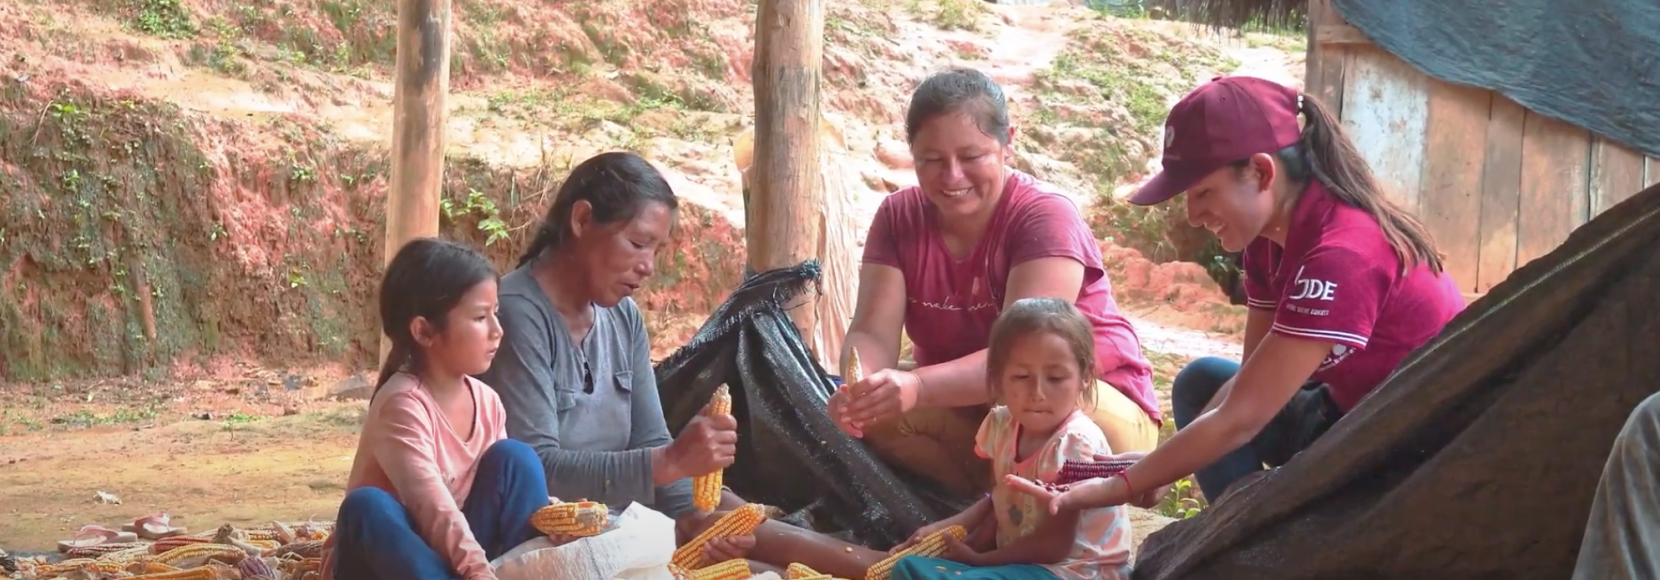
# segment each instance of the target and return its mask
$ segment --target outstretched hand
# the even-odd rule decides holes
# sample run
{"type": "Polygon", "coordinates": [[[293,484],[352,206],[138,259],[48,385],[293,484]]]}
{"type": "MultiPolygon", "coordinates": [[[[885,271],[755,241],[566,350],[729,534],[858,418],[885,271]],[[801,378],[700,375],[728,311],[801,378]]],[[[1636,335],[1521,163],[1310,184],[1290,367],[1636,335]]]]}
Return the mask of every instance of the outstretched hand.
{"type": "Polygon", "coordinates": [[[1005,476],[1005,483],[1016,491],[1030,495],[1042,502],[1047,503],[1051,514],[1058,514],[1065,510],[1082,510],[1117,506],[1125,503],[1129,500],[1120,477],[1090,479],[1062,488],[1058,488],[1010,474],[1005,476]]]}
{"type": "MultiPolygon", "coordinates": [[[[1156,507],[1168,493],[1170,485],[1161,485],[1138,491],[1127,503],[1139,508],[1148,509],[1156,507]]],[[[1138,461],[1147,456],[1149,452],[1139,451],[1131,451],[1118,454],[1098,454],[1093,457],[1094,460],[1103,462],[1110,461],[1116,462],[1131,461],[1138,461]]]]}

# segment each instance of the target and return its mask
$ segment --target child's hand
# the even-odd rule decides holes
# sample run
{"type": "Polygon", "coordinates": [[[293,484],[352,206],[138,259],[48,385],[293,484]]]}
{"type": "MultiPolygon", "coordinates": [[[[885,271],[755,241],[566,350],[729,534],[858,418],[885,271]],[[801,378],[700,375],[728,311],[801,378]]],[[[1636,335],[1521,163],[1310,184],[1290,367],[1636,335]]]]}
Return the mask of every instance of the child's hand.
{"type": "Polygon", "coordinates": [[[749,550],[754,548],[756,541],[753,535],[745,535],[743,536],[729,536],[710,540],[705,546],[705,556],[707,562],[723,562],[735,559],[745,559],[749,550]]]}
{"type": "Polygon", "coordinates": [[[920,542],[929,536],[934,534],[955,523],[949,519],[920,527],[909,537],[904,541],[889,549],[889,554],[895,554],[908,548],[920,542]]]}
{"type": "Polygon", "coordinates": [[[1119,476],[1103,479],[1092,479],[1070,485],[1065,491],[1054,490],[1044,485],[1009,473],[1005,477],[1005,483],[1015,490],[1032,496],[1049,504],[1051,514],[1057,514],[1064,510],[1078,510],[1118,506],[1128,502],[1130,499],[1119,476]]]}
{"type": "Polygon", "coordinates": [[[973,566],[982,565],[982,554],[954,536],[946,535],[944,539],[946,547],[945,559],[973,566]]]}

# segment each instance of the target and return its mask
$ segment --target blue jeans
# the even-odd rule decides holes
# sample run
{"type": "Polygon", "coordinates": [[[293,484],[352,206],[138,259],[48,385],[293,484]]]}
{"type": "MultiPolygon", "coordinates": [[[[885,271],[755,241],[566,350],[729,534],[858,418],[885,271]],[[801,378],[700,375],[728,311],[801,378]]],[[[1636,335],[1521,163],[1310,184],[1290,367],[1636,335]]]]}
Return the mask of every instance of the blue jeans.
{"type": "MultiPolygon", "coordinates": [[[[428,544],[414,528],[409,512],[390,494],[376,487],[362,487],[347,494],[340,508],[336,526],[335,577],[344,580],[458,580],[459,576],[441,553],[428,544]]],[[[462,511],[472,533],[489,559],[493,559],[537,536],[539,532],[530,525],[531,514],[549,504],[543,467],[532,449],[521,441],[505,439],[492,444],[479,460],[478,471],[462,511]]]]}
{"type": "Polygon", "coordinates": [[[944,559],[915,556],[906,556],[896,561],[890,573],[891,580],[1057,580],[1056,576],[1045,567],[1030,564],[980,567],[971,566],[944,559]]]}
{"type": "MultiPolygon", "coordinates": [[[[1326,386],[1317,382],[1310,382],[1304,386],[1250,442],[1197,472],[1195,477],[1207,502],[1215,502],[1232,484],[1249,475],[1263,470],[1265,465],[1275,467],[1283,465],[1299,452],[1308,447],[1343,416],[1330,397],[1326,386]]],[[[1238,373],[1240,364],[1230,360],[1214,357],[1205,357],[1188,364],[1174,379],[1172,398],[1173,414],[1178,430],[1185,428],[1194,421],[1224,384],[1238,373]]]]}

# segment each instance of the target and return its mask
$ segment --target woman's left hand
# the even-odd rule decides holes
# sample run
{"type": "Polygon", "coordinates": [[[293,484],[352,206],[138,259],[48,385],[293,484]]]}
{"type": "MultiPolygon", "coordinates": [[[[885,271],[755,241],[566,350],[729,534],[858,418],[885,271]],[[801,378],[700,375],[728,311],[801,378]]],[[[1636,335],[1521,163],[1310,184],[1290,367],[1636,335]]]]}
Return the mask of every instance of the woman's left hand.
{"type": "Polygon", "coordinates": [[[1005,476],[1005,483],[1017,491],[1027,494],[1048,503],[1051,514],[1057,514],[1064,510],[1079,510],[1110,507],[1126,504],[1131,499],[1120,476],[1092,479],[1073,484],[1065,492],[1056,492],[1028,479],[1011,474],[1005,476]]]}
{"type": "Polygon", "coordinates": [[[846,421],[862,431],[864,426],[906,413],[917,405],[920,381],[915,373],[897,369],[883,369],[873,373],[861,381],[848,385],[848,396],[841,413],[846,421]]]}

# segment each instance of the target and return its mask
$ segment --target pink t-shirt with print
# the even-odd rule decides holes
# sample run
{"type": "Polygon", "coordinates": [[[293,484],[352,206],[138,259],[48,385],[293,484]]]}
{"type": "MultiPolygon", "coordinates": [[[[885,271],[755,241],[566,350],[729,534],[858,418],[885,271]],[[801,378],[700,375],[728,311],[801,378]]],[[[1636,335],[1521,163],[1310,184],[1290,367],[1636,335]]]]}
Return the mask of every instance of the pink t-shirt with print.
{"type": "Polygon", "coordinates": [[[1265,238],[1257,238],[1245,251],[1243,258],[1248,307],[1275,311],[1271,331],[1282,335],[1333,342],[1332,351],[1311,378],[1328,385],[1335,404],[1345,414],[1387,378],[1409,353],[1434,338],[1466,304],[1452,276],[1435,273],[1422,262],[1401,276],[1399,259],[1384,236],[1378,222],[1367,213],[1336,198],[1317,181],[1305,191],[1293,213],[1284,248],[1265,238]]]}
{"type": "Polygon", "coordinates": [[[1084,280],[1075,304],[1093,324],[1099,377],[1134,401],[1157,422],[1161,419],[1151,380],[1151,370],[1132,325],[1118,312],[1097,243],[1073,201],[1055,188],[1023,172],[1012,171],[986,233],[965,259],[957,260],[947,250],[939,230],[937,211],[917,186],[907,187],[883,199],[868,233],[862,261],[898,268],[904,275],[907,301],[903,324],[913,344],[916,364],[926,366],[952,361],[988,347],[991,326],[1001,312],[1010,272],[1019,264],[1039,258],[1064,257],[1079,261],[1085,268],[1084,280]]]}
{"type": "MultiPolygon", "coordinates": [[[[1025,458],[1018,457],[1020,426],[1006,406],[997,406],[987,415],[976,436],[976,454],[992,462],[995,486],[992,492],[993,511],[997,521],[997,547],[1005,547],[1034,532],[1050,517],[1047,503],[1029,494],[1010,488],[1004,481],[1006,475],[1012,474],[1034,481],[1053,482],[1066,461],[1092,461],[1097,454],[1110,454],[1111,450],[1101,429],[1081,412],[1075,410],[1036,452],[1025,458]]],[[[1132,537],[1127,507],[1121,506],[1085,510],[1080,513],[1071,551],[1062,562],[1043,565],[1060,580],[1128,580],[1130,573],[1129,559],[1132,537]]]]}

